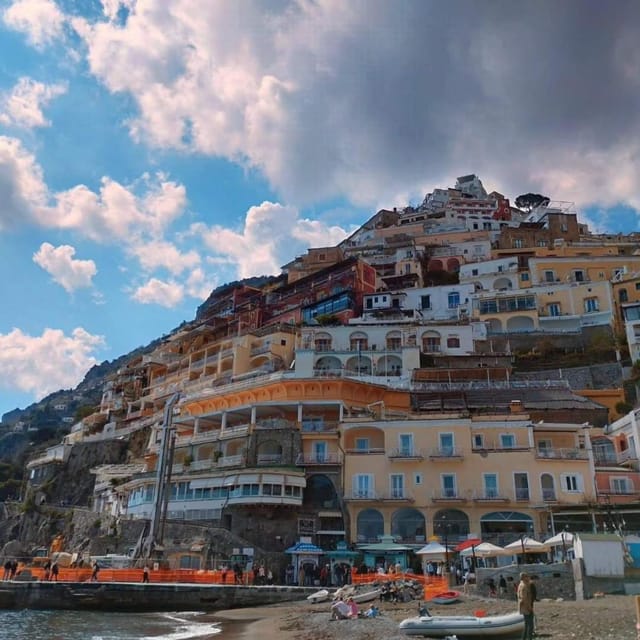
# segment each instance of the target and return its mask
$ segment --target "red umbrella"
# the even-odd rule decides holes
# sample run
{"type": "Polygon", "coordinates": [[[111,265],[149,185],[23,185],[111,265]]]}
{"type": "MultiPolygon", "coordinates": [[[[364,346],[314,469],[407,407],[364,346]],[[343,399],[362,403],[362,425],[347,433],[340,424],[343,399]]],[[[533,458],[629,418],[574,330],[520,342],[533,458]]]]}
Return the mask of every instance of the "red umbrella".
{"type": "Polygon", "coordinates": [[[465,540],[457,545],[454,549],[454,551],[459,552],[464,550],[470,547],[474,547],[480,544],[482,540],[478,538],[470,538],[465,540]]]}

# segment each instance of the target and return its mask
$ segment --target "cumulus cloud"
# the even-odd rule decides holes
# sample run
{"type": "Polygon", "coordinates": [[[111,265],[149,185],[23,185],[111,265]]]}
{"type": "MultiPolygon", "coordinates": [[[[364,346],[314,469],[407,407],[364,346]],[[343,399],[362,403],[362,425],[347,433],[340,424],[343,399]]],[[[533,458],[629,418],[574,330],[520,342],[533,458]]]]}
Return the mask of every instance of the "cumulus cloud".
{"type": "Polygon", "coordinates": [[[147,282],[133,291],[131,297],[138,302],[144,304],[156,304],[168,308],[173,308],[182,302],[184,295],[184,291],[182,285],[174,281],[163,281],[156,278],[152,278],[147,282]]]}
{"type": "MultiPolygon", "coordinates": [[[[619,164],[600,162],[599,155],[627,159],[631,173],[640,174],[640,144],[629,132],[639,129],[640,57],[640,27],[635,0],[622,0],[606,7],[596,0],[523,2],[456,0],[447,3],[409,0],[398,5],[382,0],[230,3],[179,0],[169,3],[141,0],[129,5],[128,19],[92,22],[77,18],[72,23],[86,44],[89,69],[113,92],[128,92],[138,104],[138,115],[131,120],[132,134],[150,144],[225,157],[260,169],[287,202],[304,203],[342,194],[355,203],[396,203],[398,199],[419,199],[435,185],[450,184],[457,175],[479,171],[490,185],[512,195],[533,190],[582,204],[637,204],[637,189],[617,179],[619,164]],[[571,159],[578,159],[581,181],[558,184],[557,174],[571,173],[571,159]]],[[[107,13],[114,16],[113,0],[107,13]]]]}
{"type": "Polygon", "coordinates": [[[94,260],[82,260],[74,259],[75,248],[68,245],[63,245],[56,247],[45,241],[33,258],[34,262],[50,274],[55,282],[59,284],[70,293],[77,289],[91,287],[93,276],[98,272],[94,260]]]}
{"type": "Polygon", "coordinates": [[[67,88],[65,84],[59,84],[47,85],[27,77],[22,77],[11,91],[0,97],[0,124],[7,126],[14,126],[26,128],[45,127],[51,124],[44,116],[42,108],[47,106],[50,101],[66,92],[67,88]]]}
{"type": "Polygon", "coordinates": [[[26,35],[28,40],[36,47],[41,48],[60,37],[63,32],[65,17],[53,0],[16,0],[2,13],[2,19],[7,26],[26,35]]]}
{"type": "Polygon", "coordinates": [[[164,268],[174,275],[178,275],[184,271],[193,268],[199,264],[201,260],[199,254],[193,250],[182,252],[173,244],[167,241],[158,240],[143,244],[135,245],[130,248],[131,254],[136,256],[142,268],[147,271],[154,271],[160,268],[164,268]]]}
{"type": "Polygon", "coordinates": [[[310,245],[329,246],[337,243],[347,236],[348,232],[336,226],[328,228],[318,221],[300,220],[298,210],[294,207],[266,201],[260,205],[252,207],[247,212],[243,230],[236,231],[217,225],[207,227],[201,223],[192,224],[191,232],[200,236],[209,250],[218,255],[229,259],[237,265],[238,276],[242,278],[257,275],[275,274],[280,272],[280,267],[296,255],[305,251],[310,245]]]}
{"type": "Polygon", "coordinates": [[[65,335],[62,331],[47,328],[40,336],[32,336],[24,333],[19,329],[14,329],[6,334],[0,334],[0,369],[4,373],[0,378],[0,384],[4,388],[33,394],[37,400],[61,388],[73,388],[80,382],[88,369],[97,363],[94,352],[104,346],[104,339],[100,336],[91,334],[82,328],[75,328],[70,335],[65,335]]]}

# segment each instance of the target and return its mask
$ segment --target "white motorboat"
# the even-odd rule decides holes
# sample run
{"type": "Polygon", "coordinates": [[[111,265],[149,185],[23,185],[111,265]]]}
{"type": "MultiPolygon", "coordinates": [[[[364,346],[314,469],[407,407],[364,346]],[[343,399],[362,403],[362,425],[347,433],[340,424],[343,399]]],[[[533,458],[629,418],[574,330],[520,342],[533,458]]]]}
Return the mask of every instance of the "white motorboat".
{"type": "Polygon", "coordinates": [[[375,600],[379,598],[382,589],[377,588],[370,591],[356,592],[351,596],[356,603],[359,604],[367,603],[375,600]]]}
{"type": "Polygon", "coordinates": [[[434,638],[444,638],[448,636],[455,636],[460,640],[465,640],[479,638],[496,638],[503,639],[517,637],[524,630],[524,618],[518,612],[509,614],[482,617],[470,616],[436,616],[426,615],[409,618],[402,621],[399,626],[400,630],[406,635],[420,636],[434,638]]]}
{"type": "Polygon", "coordinates": [[[329,590],[323,589],[317,592],[312,594],[307,597],[307,600],[312,603],[316,603],[323,602],[329,599],[330,595],[329,590]]]}

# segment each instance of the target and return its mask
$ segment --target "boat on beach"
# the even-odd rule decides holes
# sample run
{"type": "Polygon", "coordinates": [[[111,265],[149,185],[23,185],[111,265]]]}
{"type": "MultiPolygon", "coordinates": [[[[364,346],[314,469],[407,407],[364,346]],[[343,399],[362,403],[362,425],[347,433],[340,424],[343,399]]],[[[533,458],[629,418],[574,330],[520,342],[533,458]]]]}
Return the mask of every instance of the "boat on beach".
{"type": "Polygon", "coordinates": [[[431,597],[430,601],[435,604],[441,604],[443,605],[452,604],[459,601],[460,597],[460,592],[452,590],[438,593],[431,597]]]}
{"type": "Polygon", "coordinates": [[[329,599],[330,595],[329,590],[323,589],[306,597],[310,603],[316,603],[323,602],[329,599]]]}
{"type": "Polygon", "coordinates": [[[522,615],[516,612],[509,614],[482,617],[476,616],[436,616],[426,615],[409,618],[402,621],[399,626],[400,631],[406,635],[433,638],[445,638],[449,636],[455,636],[460,640],[470,640],[478,638],[497,639],[503,640],[516,637],[524,630],[524,619],[522,615]]]}

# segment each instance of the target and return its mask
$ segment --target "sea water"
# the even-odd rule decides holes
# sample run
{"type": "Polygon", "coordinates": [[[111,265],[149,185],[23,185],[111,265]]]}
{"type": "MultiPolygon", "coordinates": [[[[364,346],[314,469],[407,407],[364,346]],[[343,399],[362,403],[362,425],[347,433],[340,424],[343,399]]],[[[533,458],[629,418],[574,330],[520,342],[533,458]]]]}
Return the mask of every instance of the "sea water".
{"type": "MultiPolygon", "coordinates": [[[[208,639],[221,632],[221,628],[207,616],[206,621],[201,613],[108,613],[85,611],[72,611],[6,610],[0,612],[0,640],[177,640],[208,639]]],[[[219,636],[220,640],[225,636],[219,636]]]]}

